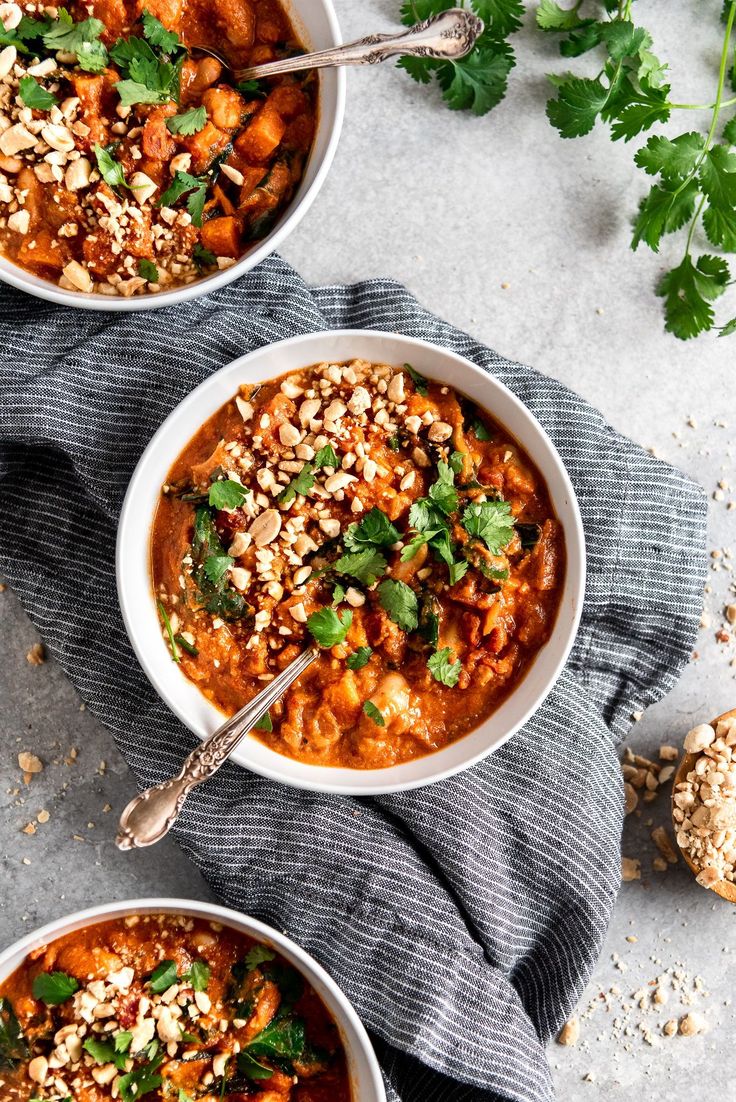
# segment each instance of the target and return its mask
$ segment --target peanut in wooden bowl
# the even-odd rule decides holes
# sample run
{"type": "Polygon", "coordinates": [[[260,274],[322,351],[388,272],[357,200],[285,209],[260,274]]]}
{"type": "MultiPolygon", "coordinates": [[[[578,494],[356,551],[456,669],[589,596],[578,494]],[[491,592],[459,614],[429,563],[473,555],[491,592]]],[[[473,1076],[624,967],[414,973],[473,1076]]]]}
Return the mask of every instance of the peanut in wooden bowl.
{"type": "MultiPolygon", "coordinates": [[[[689,772],[694,770],[696,761],[702,752],[684,754],[673,779],[673,783],[671,800],[673,813],[675,808],[674,800],[678,784],[686,780],[689,772]]],[[[729,902],[736,903],[736,883],[722,879],[712,887],[708,889],[729,902]]],[[[685,862],[696,877],[702,870],[693,860],[690,854],[678,843],[679,848],[685,862]]],[[[709,723],[715,729],[722,720],[736,717],[736,708],[723,713],[709,723]]],[[[676,840],[679,830],[679,825],[673,818],[673,826],[676,840]]]]}

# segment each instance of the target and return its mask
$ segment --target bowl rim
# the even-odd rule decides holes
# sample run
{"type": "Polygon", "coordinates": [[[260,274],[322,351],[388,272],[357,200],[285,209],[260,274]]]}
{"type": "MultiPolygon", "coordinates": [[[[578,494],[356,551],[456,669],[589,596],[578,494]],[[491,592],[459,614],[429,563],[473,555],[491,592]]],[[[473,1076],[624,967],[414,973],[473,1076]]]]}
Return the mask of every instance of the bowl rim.
{"type": "MultiPolygon", "coordinates": [[[[244,932],[258,941],[273,945],[303,973],[311,984],[315,978],[327,990],[337,1009],[329,1007],[339,1027],[345,1049],[350,1058],[352,1046],[346,1038],[346,1034],[351,1034],[365,1063],[365,1069],[376,1097],[367,1102],[386,1102],[384,1081],[370,1037],[351,1002],[329,973],[313,956],[287,935],[252,916],[221,905],[197,900],[167,897],[145,897],[102,904],[76,911],[51,921],[20,938],[0,953],[0,984],[14,972],[8,966],[20,953],[25,960],[29,952],[74,930],[132,914],[151,913],[179,914],[219,921],[233,928],[245,928],[244,932]]],[[[351,1069],[352,1086],[363,1088],[363,1084],[354,1082],[359,1076],[351,1069]]]]}
{"type": "MultiPolygon", "coordinates": [[[[320,95],[319,125],[325,124],[327,128],[327,142],[323,157],[317,166],[314,177],[302,196],[292,199],[290,211],[255,248],[229,267],[176,289],[126,298],[101,294],[69,291],[30,273],[0,254],[0,281],[39,299],[72,308],[115,313],[131,313],[165,309],[205,296],[222,288],[251,271],[263,260],[276,251],[284,241],[298,226],[313,204],[322,188],[332,166],[342,132],[345,110],[347,79],[343,66],[320,72],[321,81],[329,73],[335,79],[335,98],[334,111],[328,119],[323,109],[323,90],[320,95]]],[[[329,31],[327,46],[339,46],[343,40],[333,0],[316,0],[322,7],[329,31]]],[[[298,21],[301,13],[296,9],[292,17],[298,21]]],[[[286,0],[292,6],[298,0],[286,0]]]]}
{"type": "MultiPolygon", "coordinates": [[[[245,374],[250,364],[265,357],[277,365],[286,351],[304,350],[303,366],[329,358],[312,349],[335,340],[364,345],[398,344],[404,350],[389,357],[380,355],[379,348],[338,358],[373,358],[373,362],[391,362],[423,351],[468,370],[488,396],[478,402],[494,416],[493,398],[502,396],[555,466],[553,471],[543,472],[548,487],[554,473],[565,494],[550,494],[558,519],[564,506],[569,523],[565,523],[566,575],[557,618],[550,639],[539,650],[517,686],[495,711],[472,731],[442,749],[400,765],[365,770],[309,765],[267,748],[266,761],[253,761],[247,749],[266,745],[247,735],[231,759],[237,764],[271,780],[307,791],[345,795],[380,795],[423,787],[464,771],[496,751],[539,710],[559,678],[577,636],[585,591],[586,569],[585,539],[579,507],[572,483],[556,447],[533,413],[505,384],[462,355],[426,340],[381,330],[341,329],[302,334],[262,346],[222,366],[192,390],[167,416],[145,448],[131,478],[120,513],[115,559],[118,600],[128,637],[141,667],[157,694],[186,727],[202,740],[225,718],[175,666],[171,686],[161,684],[163,676],[156,668],[161,636],[148,567],[145,594],[133,577],[134,556],[141,551],[133,530],[142,514],[138,499],[150,491],[149,465],[155,464],[163,470],[162,481],[184,445],[167,447],[168,434],[174,436],[178,421],[197,411],[196,428],[185,432],[185,444],[201,424],[238,390],[230,376],[245,374]],[[555,643],[560,648],[544,681],[507,729],[470,750],[469,741],[519,695],[539,659],[555,643]],[[155,636],[140,624],[135,603],[145,599],[155,618],[155,636]],[[191,712],[197,699],[207,715],[207,726],[191,712]],[[182,681],[197,694],[182,704],[182,681]],[[423,763],[422,776],[409,776],[419,765],[423,763]],[[206,395],[206,413],[197,412],[206,395]]],[[[147,516],[145,557],[148,564],[152,513],[147,516]]],[[[263,381],[298,367],[283,368],[258,375],[263,381]]],[[[467,394],[468,388],[460,381],[456,387],[467,394]]],[[[496,418],[510,431],[501,415],[496,418]]]]}

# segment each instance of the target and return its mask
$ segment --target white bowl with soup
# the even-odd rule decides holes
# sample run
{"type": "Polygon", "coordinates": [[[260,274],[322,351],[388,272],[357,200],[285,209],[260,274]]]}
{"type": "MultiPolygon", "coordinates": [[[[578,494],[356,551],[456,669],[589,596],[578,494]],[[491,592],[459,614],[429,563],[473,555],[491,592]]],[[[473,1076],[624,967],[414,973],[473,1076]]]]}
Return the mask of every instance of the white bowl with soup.
{"type": "Polygon", "coordinates": [[[567,659],[579,625],[585,582],[584,536],[575,493],[558,452],[531,411],[498,380],[461,356],[413,338],[372,331],[340,331],[305,335],[260,349],[215,372],[171,413],[145,450],[127,491],[118,533],[117,570],[120,605],[133,648],[156,691],[188,728],[203,739],[314,638],[324,647],[317,662],[272,712],[263,729],[245,737],[234,756],[235,762],[264,776],[304,789],[358,795],[404,790],[436,782],[474,764],[504,744],[543,704],[567,659]],[[210,556],[204,573],[194,560],[204,547],[210,556]],[[200,593],[189,586],[196,573],[200,593]]]}

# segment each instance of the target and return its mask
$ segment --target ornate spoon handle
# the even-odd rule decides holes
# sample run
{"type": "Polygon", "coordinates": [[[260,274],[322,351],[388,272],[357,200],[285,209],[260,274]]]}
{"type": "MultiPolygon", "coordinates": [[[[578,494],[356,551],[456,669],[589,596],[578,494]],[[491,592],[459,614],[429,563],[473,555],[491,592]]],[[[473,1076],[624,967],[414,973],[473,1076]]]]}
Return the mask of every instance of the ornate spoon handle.
{"type": "Polygon", "coordinates": [[[311,664],[319,653],[316,647],[310,647],[303,652],[247,705],[208,737],[189,755],[178,775],[141,793],[130,802],[122,813],[116,843],[121,850],[147,847],[161,840],[168,832],[178,817],[191,790],[211,778],[231,755],[242,739],[289,687],[311,664]]]}
{"type": "Polygon", "coordinates": [[[351,43],[313,53],[284,59],[234,71],[234,76],[237,82],[263,78],[308,69],[347,65],[376,64],[398,55],[409,55],[442,59],[456,59],[468,54],[484,29],[483,21],[472,13],[456,7],[429,19],[399,34],[375,34],[351,43]]]}

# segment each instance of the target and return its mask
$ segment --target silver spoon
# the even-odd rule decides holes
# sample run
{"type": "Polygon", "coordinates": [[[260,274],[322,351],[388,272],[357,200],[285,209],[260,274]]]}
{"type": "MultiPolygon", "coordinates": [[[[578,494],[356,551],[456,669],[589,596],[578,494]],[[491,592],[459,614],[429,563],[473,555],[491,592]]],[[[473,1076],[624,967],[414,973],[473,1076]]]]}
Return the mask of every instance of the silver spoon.
{"type": "Polygon", "coordinates": [[[191,50],[213,57],[229,70],[235,83],[264,78],[303,70],[345,65],[377,64],[395,56],[407,55],[447,60],[462,58],[470,52],[484,29],[483,21],[473,14],[460,8],[454,8],[418,24],[399,34],[378,34],[369,36],[354,42],[312,53],[295,56],[241,69],[233,69],[217,51],[198,45],[192,46],[191,50]]]}
{"type": "Polygon", "coordinates": [[[319,650],[311,645],[295,659],[242,709],[203,741],[187,758],[181,770],[176,776],[142,792],[127,805],[121,816],[116,842],[121,851],[150,846],[158,842],[167,834],[178,817],[190,792],[213,776],[231,755],[246,734],[318,656],[319,650]]]}

